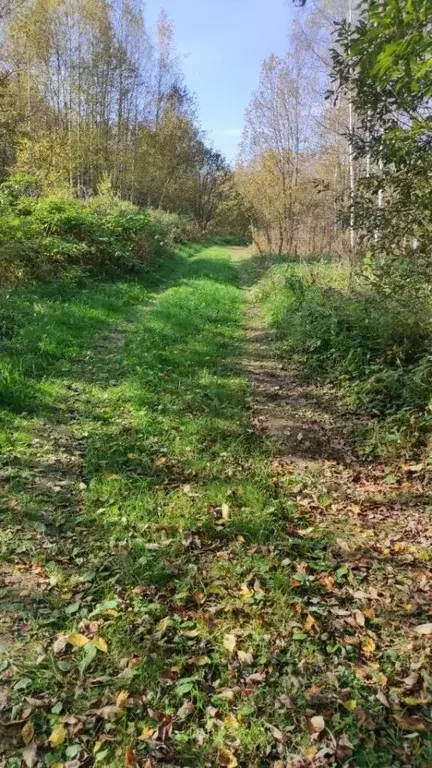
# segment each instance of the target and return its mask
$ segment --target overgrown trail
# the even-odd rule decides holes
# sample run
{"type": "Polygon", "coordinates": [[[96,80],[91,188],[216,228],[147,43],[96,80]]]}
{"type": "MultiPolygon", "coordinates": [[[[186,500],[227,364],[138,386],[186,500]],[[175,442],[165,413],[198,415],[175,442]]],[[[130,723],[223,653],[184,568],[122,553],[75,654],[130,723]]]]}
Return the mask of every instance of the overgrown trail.
{"type": "MultiPolygon", "coordinates": [[[[85,298],[86,341],[76,339],[74,353],[29,376],[29,389],[10,399],[2,434],[5,458],[3,473],[3,628],[5,656],[0,702],[4,766],[82,766],[257,766],[423,767],[431,764],[428,624],[430,528],[414,467],[402,485],[380,466],[357,466],[324,391],[301,383],[297,372],[282,368],[248,288],[247,254],[189,247],[169,266],[170,282],[142,301],[142,291],[126,286],[124,311],[102,313],[99,296],[85,298]]],[[[74,299],[61,304],[61,315],[69,333],[76,333],[74,299]]],[[[44,325],[43,344],[50,344],[49,332],[44,325]]]]}

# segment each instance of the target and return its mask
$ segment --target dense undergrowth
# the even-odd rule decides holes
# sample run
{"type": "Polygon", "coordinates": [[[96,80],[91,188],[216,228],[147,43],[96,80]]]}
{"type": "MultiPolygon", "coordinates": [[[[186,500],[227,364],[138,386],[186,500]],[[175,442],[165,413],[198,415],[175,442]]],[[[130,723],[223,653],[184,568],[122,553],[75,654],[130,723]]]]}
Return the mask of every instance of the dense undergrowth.
{"type": "Polygon", "coordinates": [[[25,175],[12,178],[0,186],[0,262],[2,266],[0,284],[7,285],[28,279],[51,280],[73,283],[93,277],[116,277],[127,274],[143,274],[151,264],[167,255],[174,244],[185,239],[189,224],[186,218],[159,210],[145,210],[119,199],[108,190],[99,196],[84,201],[62,196],[44,197],[39,195],[35,180],[30,176],[25,175]]]}
{"type": "Polygon", "coordinates": [[[348,273],[344,266],[323,262],[319,264],[300,265],[292,263],[276,263],[264,276],[257,289],[270,323],[277,330],[283,356],[300,360],[310,375],[323,377],[341,386],[348,402],[369,419],[359,421],[359,436],[363,432],[360,446],[366,453],[377,455],[395,452],[409,452],[425,443],[432,424],[430,409],[432,386],[432,363],[431,352],[432,332],[430,306],[420,298],[416,305],[405,303],[397,297],[376,292],[361,281],[348,283],[348,273]]]}

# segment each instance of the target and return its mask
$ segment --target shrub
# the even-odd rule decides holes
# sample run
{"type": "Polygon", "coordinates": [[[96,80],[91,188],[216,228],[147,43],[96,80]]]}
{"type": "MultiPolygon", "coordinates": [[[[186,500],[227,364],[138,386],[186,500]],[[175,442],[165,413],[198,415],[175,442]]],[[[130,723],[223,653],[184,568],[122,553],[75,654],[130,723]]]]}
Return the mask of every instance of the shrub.
{"type": "Polygon", "coordinates": [[[111,196],[103,195],[86,202],[66,197],[41,198],[37,196],[37,188],[31,184],[31,177],[12,179],[0,186],[0,262],[2,266],[2,284],[28,277],[35,277],[47,280],[58,278],[75,280],[82,276],[105,276],[135,273],[145,270],[152,261],[166,256],[171,246],[180,236],[180,231],[184,224],[179,217],[169,214],[156,215],[111,196]]]}
{"type": "Polygon", "coordinates": [[[192,223],[188,217],[173,213],[168,212],[158,209],[152,209],[148,212],[151,224],[151,230],[155,238],[162,246],[170,248],[175,244],[184,242],[190,238],[190,230],[192,223]]]}

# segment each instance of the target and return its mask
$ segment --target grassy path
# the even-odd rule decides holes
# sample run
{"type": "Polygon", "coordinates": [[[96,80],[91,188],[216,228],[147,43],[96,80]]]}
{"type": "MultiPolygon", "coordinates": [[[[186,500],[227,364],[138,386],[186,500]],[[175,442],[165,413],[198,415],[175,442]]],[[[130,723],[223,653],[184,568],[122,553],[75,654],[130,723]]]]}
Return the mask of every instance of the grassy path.
{"type": "Polygon", "coordinates": [[[245,310],[249,297],[238,278],[246,272],[239,255],[214,248],[181,252],[170,268],[170,283],[153,293],[128,285],[54,299],[43,295],[36,312],[17,332],[17,341],[5,346],[7,380],[3,387],[7,403],[2,429],[2,580],[0,742],[5,766],[82,766],[250,766],[353,766],[382,768],[431,765],[432,753],[427,739],[426,638],[411,639],[411,649],[387,641],[371,583],[363,586],[366,552],[358,568],[337,542],[337,525],[320,525],[320,515],[334,503],[334,483],[324,460],[318,470],[282,459],[280,445],[263,432],[256,417],[257,396],[267,409],[273,394],[260,390],[245,362],[245,310]],[[40,351],[37,365],[31,363],[35,345],[40,351]],[[411,668],[413,646],[418,666],[411,668]]]}

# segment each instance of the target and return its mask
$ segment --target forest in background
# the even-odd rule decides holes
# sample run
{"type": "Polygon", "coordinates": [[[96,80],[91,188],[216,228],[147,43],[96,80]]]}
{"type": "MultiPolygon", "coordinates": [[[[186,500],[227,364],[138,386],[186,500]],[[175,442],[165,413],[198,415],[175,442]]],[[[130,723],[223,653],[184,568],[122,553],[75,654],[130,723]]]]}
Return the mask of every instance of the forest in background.
{"type": "MultiPolygon", "coordinates": [[[[10,202],[11,189],[14,196],[71,198],[86,201],[100,194],[148,209],[171,212],[185,218],[176,224],[186,230],[189,238],[209,232],[244,233],[247,224],[228,164],[219,152],[208,146],[198,121],[195,102],[184,81],[171,23],[165,12],[161,12],[154,34],[149,30],[141,0],[19,0],[12,2],[5,0],[0,9],[2,40],[0,90],[0,180],[9,182],[2,199],[10,202]]],[[[17,232],[13,239],[27,239],[28,233],[17,232]]],[[[78,217],[82,215],[83,207],[75,206],[78,217]]]]}

